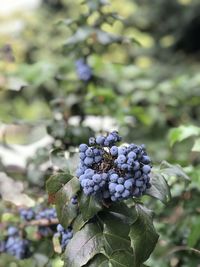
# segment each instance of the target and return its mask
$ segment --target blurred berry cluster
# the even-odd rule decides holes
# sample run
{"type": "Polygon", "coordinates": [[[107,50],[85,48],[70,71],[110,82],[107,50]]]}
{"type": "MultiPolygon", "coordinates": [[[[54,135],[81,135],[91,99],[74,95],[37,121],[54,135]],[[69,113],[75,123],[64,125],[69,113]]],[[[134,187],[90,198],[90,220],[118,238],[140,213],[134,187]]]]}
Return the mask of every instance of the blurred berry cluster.
{"type": "Polygon", "coordinates": [[[86,82],[90,80],[92,76],[92,71],[90,67],[85,61],[82,57],[81,59],[79,59],[75,62],[76,68],[76,72],[80,80],[85,81],[86,81],[86,82]]]}
{"type": "Polygon", "coordinates": [[[22,259],[26,258],[30,256],[29,241],[25,239],[20,236],[18,228],[17,228],[13,226],[9,226],[7,230],[7,236],[6,240],[0,242],[0,253],[7,253],[11,255],[16,257],[18,259],[22,259]]]}
{"type": "MultiPolygon", "coordinates": [[[[36,220],[40,220],[45,219],[50,221],[57,218],[57,216],[55,208],[47,208],[38,212],[36,212],[31,208],[27,209],[20,209],[20,216],[23,220],[27,221],[36,220]]],[[[51,224],[49,225],[39,225],[38,228],[38,233],[40,236],[41,237],[46,237],[50,236],[54,233],[56,226],[57,225],[51,224]]]]}
{"type": "Polygon", "coordinates": [[[97,138],[91,137],[89,140],[89,145],[85,144],[80,144],[79,149],[80,163],[76,172],[78,178],[85,194],[88,195],[97,195],[102,197],[105,199],[111,199],[111,201],[115,201],[127,199],[133,197],[139,197],[143,195],[147,188],[151,187],[149,175],[151,171],[151,161],[146,152],[144,145],[139,146],[135,144],[131,144],[126,146],[117,146],[117,143],[122,140],[117,131],[113,131],[106,136],[98,136],[97,138]]]}
{"type": "Polygon", "coordinates": [[[61,224],[58,224],[57,227],[57,233],[54,235],[59,236],[61,247],[63,252],[69,242],[73,236],[73,232],[71,227],[69,227],[66,229],[65,230],[61,224]]]}

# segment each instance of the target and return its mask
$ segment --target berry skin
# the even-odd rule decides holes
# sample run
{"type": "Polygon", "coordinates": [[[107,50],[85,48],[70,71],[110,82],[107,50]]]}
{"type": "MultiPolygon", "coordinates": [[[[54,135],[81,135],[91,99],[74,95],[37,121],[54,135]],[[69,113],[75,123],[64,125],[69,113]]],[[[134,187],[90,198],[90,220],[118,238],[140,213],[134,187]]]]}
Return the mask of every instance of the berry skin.
{"type": "Polygon", "coordinates": [[[105,137],[101,136],[98,136],[96,139],[96,143],[100,145],[103,145],[105,140],[105,137]]]}
{"type": "Polygon", "coordinates": [[[79,147],[79,151],[81,152],[85,152],[88,148],[89,147],[85,144],[81,144],[79,147]]]}
{"type": "Polygon", "coordinates": [[[143,173],[147,174],[151,171],[151,167],[148,165],[144,165],[142,168],[143,173]]]}
{"type": "Polygon", "coordinates": [[[119,178],[118,174],[114,173],[110,175],[110,181],[113,182],[117,182],[118,178],[119,178]]]}
{"type": "Polygon", "coordinates": [[[89,157],[93,157],[94,154],[92,149],[90,148],[88,148],[85,152],[86,156],[89,157]]]}
{"type": "Polygon", "coordinates": [[[122,197],[126,199],[126,198],[130,196],[130,191],[126,189],[125,189],[123,193],[122,192],[122,197]]]}
{"type": "Polygon", "coordinates": [[[57,232],[61,232],[60,233],[64,231],[64,229],[62,225],[60,224],[58,224],[57,227],[57,232]]]}
{"type": "Polygon", "coordinates": [[[88,166],[92,165],[93,163],[93,158],[91,157],[86,157],[84,161],[84,164],[88,166]]]}
{"type": "Polygon", "coordinates": [[[127,154],[129,155],[127,155],[129,159],[135,159],[136,157],[136,156],[135,152],[132,151],[127,154]]]}
{"type": "Polygon", "coordinates": [[[109,186],[109,190],[112,194],[113,193],[117,190],[116,189],[117,184],[115,183],[110,183],[109,186]]]}
{"type": "Polygon", "coordinates": [[[142,159],[142,163],[147,164],[151,163],[150,162],[150,158],[147,156],[143,156],[142,159]]]}
{"type": "Polygon", "coordinates": [[[82,151],[79,155],[80,159],[84,160],[86,158],[86,154],[83,152],[82,151]]]}
{"type": "Polygon", "coordinates": [[[76,205],[78,204],[77,196],[73,196],[71,199],[71,204],[76,205]]]}
{"type": "Polygon", "coordinates": [[[127,189],[131,189],[133,184],[132,183],[130,180],[126,180],[124,184],[124,187],[127,189]]]}
{"type": "Polygon", "coordinates": [[[94,161],[96,162],[94,163],[98,163],[101,162],[102,158],[101,156],[95,156],[94,161]]]}
{"type": "Polygon", "coordinates": [[[112,146],[110,150],[111,155],[113,156],[117,156],[118,154],[118,150],[117,146],[112,146]]]}
{"type": "Polygon", "coordinates": [[[117,192],[122,193],[124,190],[124,186],[121,184],[120,184],[116,186],[116,190],[117,192]]]}
{"type": "Polygon", "coordinates": [[[100,183],[101,179],[101,176],[98,174],[94,174],[92,178],[95,183],[100,183]]]}
{"type": "Polygon", "coordinates": [[[119,184],[123,184],[124,182],[124,178],[120,177],[117,181],[119,184]]]}
{"type": "Polygon", "coordinates": [[[95,143],[95,138],[94,137],[90,137],[89,140],[89,145],[95,145],[96,141],[95,143]]]}
{"type": "Polygon", "coordinates": [[[122,164],[126,162],[126,157],[123,155],[119,155],[117,159],[117,162],[120,164],[122,164]]]}

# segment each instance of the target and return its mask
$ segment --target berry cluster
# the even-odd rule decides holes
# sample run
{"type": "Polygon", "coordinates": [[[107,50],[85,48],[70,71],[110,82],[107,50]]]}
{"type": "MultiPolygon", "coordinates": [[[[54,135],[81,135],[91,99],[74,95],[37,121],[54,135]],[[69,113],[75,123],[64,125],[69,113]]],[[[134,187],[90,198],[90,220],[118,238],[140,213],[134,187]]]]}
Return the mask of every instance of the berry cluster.
{"type": "MultiPolygon", "coordinates": [[[[21,218],[26,221],[35,220],[39,220],[46,219],[50,221],[57,218],[57,216],[55,208],[47,208],[36,213],[35,214],[34,210],[31,208],[27,209],[21,209],[19,210],[21,218]]],[[[53,224],[48,226],[39,225],[38,228],[38,234],[42,237],[47,237],[52,235],[55,230],[55,225],[53,224]]]]}
{"type": "Polygon", "coordinates": [[[9,254],[19,259],[23,259],[29,257],[30,255],[29,245],[29,241],[20,237],[19,232],[19,231],[16,227],[12,226],[9,226],[7,230],[7,239],[3,241],[0,242],[0,252],[8,253],[9,254]]]}
{"type": "Polygon", "coordinates": [[[57,214],[55,208],[47,208],[37,213],[36,217],[35,215],[36,220],[45,219],[52,220],[50,219],[55,219],[57,218],[57,214]]]}
{"type": "Polygon", "coordinates": [[[61,244],[62,251],[64,251],[71,238],[73,237],[73,232],[71,227],[69,227],[66,229],[65,230],[61,224],[58,224],[57,227],[57,233],[55,235],[59,236],[60,240],[60,244],[61,244]]]}
{"type": "Polygon", "coordinates": [[[77,60],[75,64],[76,66],[76,71],[78,76],[80,80],[85,81],[86,81],[86,82],[90,80],[92,76],[92,71],[88,64],[86,63],[84,59],[80,58],[82,59],[77,60]]]}
{"type": "Polygon", "coordinates": [[[21,219],[25,220],[26,221],[30,221],[34,219],[35,217],[35,213],[33,209],[32,208],[26,209],[23,208],[19,210],[20,215],[21,219]]]}
{"type": "Polygon", "coordinates": [[[146,152],[144,144],[140,146],[133,144],[117,147],[117,142],[121,141],[121,138],[115,130],[106,136],[98,136],[97,138],[91,137],[89,140],[89,146],[86,144],[80,144],[79,149],[80,163],[76,173],[85,194],[88,195],[98,195],[104,198],[109,198],[113,201],[123,200],[132,197],[141,197],[151,185],[149,175],[151,171],[151,161],[146,152]]]}

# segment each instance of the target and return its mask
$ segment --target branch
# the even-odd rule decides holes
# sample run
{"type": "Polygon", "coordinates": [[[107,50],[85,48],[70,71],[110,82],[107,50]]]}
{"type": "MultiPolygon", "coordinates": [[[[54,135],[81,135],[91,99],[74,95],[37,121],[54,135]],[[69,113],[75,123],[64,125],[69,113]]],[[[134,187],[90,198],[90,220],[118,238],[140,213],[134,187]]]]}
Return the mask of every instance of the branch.
{"type": "Polygon", "coordinates": [[[23,228],[29,226],[48,226],[52,225],[57,224],[59,223],[58,219],[40,219],[38,220],[26,221],[26,222],[21,224],[20,227],[21,228],[23,228]]]}

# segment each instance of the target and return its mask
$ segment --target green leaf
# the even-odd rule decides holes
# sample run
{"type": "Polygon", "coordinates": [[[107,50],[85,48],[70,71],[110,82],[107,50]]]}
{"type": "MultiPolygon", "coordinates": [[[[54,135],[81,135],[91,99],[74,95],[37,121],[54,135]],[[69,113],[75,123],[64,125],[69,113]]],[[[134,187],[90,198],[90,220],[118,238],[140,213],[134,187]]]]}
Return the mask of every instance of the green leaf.
{"type": "Polygon", "coordinates": [[[192,146],[192,151],[199,152],[200,152],[200,138],[197,138],[194,143],[193,148],[192,146]]]}
{"type": "Polygon", "coordinates": [[[75,177],[70,180],[57,192],[55,196],[56,208],[59,221],[64,227],[68,227],[72,222],[77,215],[78,211],[78,205],[73,205],[71,202],[71,198],[77,193],[80,188],[80,185],[78,179],[75,177]]]}
{"type": "Polygon", "coordinates": [[[117,203],[113,203],[109,209],[108,211],[113,215],[118,218],[122,220],[122,222],[126,223],[130,225],[134,223],[137,219],[138,215],[135,209],[133,208],[129,208],[125,203],[121,202],[117,203]]]}
{"type": "Polygon", "coordinates": [[[195,222],[192,225],[190,229],[190,233],[188,237],[188,244],[190,247],[194,247],[196,244],[199,239],[200,241],[200,218],[195,218],[195,222]]]}
{"type": "Polygon", "coordinates": [[[169,135],[170,145],[173,146],[176,142],[180,142],[192,136],[196,136],[200,134],[200,127],[199,127],[192,125],[186,126],[182,125],[178,127],[170,130],[169,135]]]}
{"type": "Polygon", "coordinates": [[[166,203],[171,197],[170,190],[168,185],[163,175],[157,172],[152,172],[151,174],[151,178],[150,183],[151,181],[151,186],[150,188],[146,190],[146,194],[160,200],[161,202],[166,203]]]}
{"type": "Polygon", "coordinates": [[[60,173],[53,175],[48,179],[46,183],[46,187],[48,194],[54,194],[62,188],[68,181],[72,179],[72,176],[68,173],[60,173]]]}
{"type": "Polygon", "coordinates": [[[87,221],[96,215],[102,208],[102,206],[100,202],[96,197],[92,196],[86,196],[82,191],[80,198],[80,210],[84,221],[87,221]]]}
{"type": "Polygon", "coordinates": [[[131,254],[132,250],[129,235],[130,228],[128,224],[122,222],[121,219],[106,211],[102,212],[100,212],[97,216],[100,221],[103,225],[103,235],[105,242],[104,248],[105,252],[106,255],[110,256],[112,255],[114,251],[122,250],[126,250],[130,252],[131,254]]]}
{"type": "Polygon", "coordinates": [[[136,209],[138,213],[138,218],[137,220],[131,227],[129,235],[131,240],[131,245],[133,249],[134,255],[134,262],[133,266],[139,266],[139,265],[147,260],[154,249],[158,240],[158,234],[157,234],[153,225],[152,219],[151,212],[145,208],[146,207],[140,205],[136,205],[136,209]]]}
{"type": "Polygon", "coordinates": [[[132,254],[127,251],[119,250],[121,251],[118,251],[114,252],[111,258],[110,257],[110,261],[111,265],[109,266],[116,267],[136,267],[138,266],[134,265],[134,258],[133,254],[132,254]]]}
{"type": "Polygon", "coordinates": [[[167,162],[168,161],[163,161],[160,166],[160,172],[161,174],[166,176],[167,178],[171,176],[176,176],[174,177],[182,178],[187,181],[190,182],[190,178],[189,177],[183,170],[181,166],[177,164],[175,165],[173,165],[167,162]]]}
{"type": "Polygon", "coordinates": [[[68,244],[64,253],[64,267],[79,267],[84,265],[97,254],[101,252],[103,245],[102,234],[102,230],[99,226],[98,224],[94,224],[90,223],[86,225],[83,228],[75,234],[68,244]]]}
{"type": "Polygon", "coordinates": [[[76,232],[80,230],[86,223],[83,219],[81,212],[74,220],[73,223],[73,232],[76,232]]]}
{"type": "Polygon", "coordinates": [[[102,254],[100,254],[96,255],[91,261],[89,261],[85,267],[108,267],[109,265],[108,258],[106,257],[102,254]]]}

